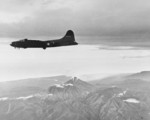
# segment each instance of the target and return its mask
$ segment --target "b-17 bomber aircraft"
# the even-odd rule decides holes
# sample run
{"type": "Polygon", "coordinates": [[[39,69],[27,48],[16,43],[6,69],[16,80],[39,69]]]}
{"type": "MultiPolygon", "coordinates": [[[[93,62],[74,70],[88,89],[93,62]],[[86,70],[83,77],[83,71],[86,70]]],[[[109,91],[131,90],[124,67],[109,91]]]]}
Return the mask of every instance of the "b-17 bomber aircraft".
{"type": "Polygon", "coordinates": [[[73,45],[77,45],[79,44],[75,41],[74,32],[72,30],[68,30],[66,34],[63,38],[54,40],[45,40],[47,41],[35,40],[24,39],[17,41],[15,41],[10,44],[12,47],[19,48],[41,48],[46,49],[48,47],[52,47],[67,46],[73,45]]]}

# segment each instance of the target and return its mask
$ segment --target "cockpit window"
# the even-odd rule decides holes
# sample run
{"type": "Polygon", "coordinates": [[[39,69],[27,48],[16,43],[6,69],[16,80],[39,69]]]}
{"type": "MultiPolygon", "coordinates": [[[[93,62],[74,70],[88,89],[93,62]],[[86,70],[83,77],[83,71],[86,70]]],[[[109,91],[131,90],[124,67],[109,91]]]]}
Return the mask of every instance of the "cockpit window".
{"type": "Polygon", "coordinates": [[[21,39],[20,42],[24,42],[28,40],[29,39],[24,38],[26,39],[21,39]]]}

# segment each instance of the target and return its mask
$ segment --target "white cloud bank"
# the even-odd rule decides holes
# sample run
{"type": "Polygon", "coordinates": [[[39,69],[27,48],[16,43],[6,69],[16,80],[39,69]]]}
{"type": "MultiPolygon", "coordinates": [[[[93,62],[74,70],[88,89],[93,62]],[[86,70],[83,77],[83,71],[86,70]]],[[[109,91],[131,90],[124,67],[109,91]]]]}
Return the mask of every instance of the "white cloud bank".
{"type": "MultiPolygon", "coordinates": [[[[1,57],[0,64],[0,81],[11,80],[27,78],[36,77],[40,77],[58,75],[62,75],[77,76],[94,75],[93,78],[98,75],[99,78],[102,77],[106,76],[111,74],[130,73],[149,70],[150,68],[150,57],[139,58],[131,59],[124,59],[123,60],[122,55],[127,56],[127,55],[131,56],[135,54],[136,53],[137,55],[137,50],[99,50],[98,46],[83,45],[73,46],[64,47],[52,48],[48,48],[45,50],[37,48],[23,49],[18,50],[11,47],[1,45],[0,50],[0,59],[1,57]]],[[[141,53],[145,51],[149,52],[149,50],[141,50],[141,53]]]]}

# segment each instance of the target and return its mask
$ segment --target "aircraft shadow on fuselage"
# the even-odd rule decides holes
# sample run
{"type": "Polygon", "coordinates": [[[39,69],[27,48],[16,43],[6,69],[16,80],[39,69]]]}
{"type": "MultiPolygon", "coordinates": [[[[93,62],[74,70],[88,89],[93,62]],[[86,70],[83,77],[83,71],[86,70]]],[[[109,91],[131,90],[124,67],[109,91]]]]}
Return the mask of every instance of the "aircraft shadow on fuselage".
{"type": "Polygon", "coordinates": [[[68,30],[66,34],[63,38],[54,40],[45,40],[47,41],[35,40],[24,39],[17,41],[15,41],[10,44],[12,47],[19,48],[41,48],[46,49],[48,47],[54,47],[67,46],[74,45],[78,45],[78,44],[75,40],[74,32],[72,30],[68,30]]]}

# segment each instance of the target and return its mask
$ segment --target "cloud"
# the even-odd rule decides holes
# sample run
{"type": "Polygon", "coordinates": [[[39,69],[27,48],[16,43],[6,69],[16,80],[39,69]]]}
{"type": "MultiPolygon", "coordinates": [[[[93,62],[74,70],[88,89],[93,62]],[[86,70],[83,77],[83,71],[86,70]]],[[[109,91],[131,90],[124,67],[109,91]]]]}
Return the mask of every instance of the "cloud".
{"type": "Polygon", "coordinates": [[[140,58],[150,58],[150,52],[149,54],[150,51],[148,50],[139,50],[138,53],[134,51],[131,51],[135,54],[129,55],[122,55],[121,57],[124,59],[130,59],[131,58],[135,59],[140,58]]]}
{"type": "Polygon", "coordinates": [[[135,56],[125,56],[121,57],[124,59],[135,58],[143,58],[150,57],[150,55],[139,55],[135,56]]]}
{"type": "Polygon", "coordinates": [[[135,44],[134,42],[141,44],[140,38],[147,42],[150,37],[149,33],[150,31],[150,22],[149,24],[150,19],[149,15],[150,9],[150,4],[149,0],[125,0],[127,1],[121,0],[75,0],[77,1],[69,0],[13,0],[15,1],[9,0],[2,0],[0,3],[0,13],[7,14],[4,21],[8,21],[5,19],[9,18],[8,23],[0,23],[0,36],[11,36],[15,37],[32,36],[41,36],[60,35],[65,31],[69,29],[73,29],[78,36],[96,36],[105,38],[108,43],[110,39],[117,39],[121,41],[125,44],[128,43],[126,42],[135,44]]]}
{"type": "Polygon", "coordinates": [[[55,35],[59,35],[62,30],[64,35],[64,31],[68,30],[70,28],[70,24],[69,23],[70,19],[69,16],[71,16],[71,13],[69,9],[57,9],[59,10],[55,10],[40,12],[42,11],[37,11],[34,16],[30,17],[27,17],[23,20],[19,22],[15,23],[1,23],[0,26],[1,26],[0,29],[1,36],[13,36],[11,37],[20,36],[46,36],[55,35]],[[63,11],[63,14],[60,13],[60,11],[63,11]],[[64,18],[64,15],[69,17],[64,18]]]}

